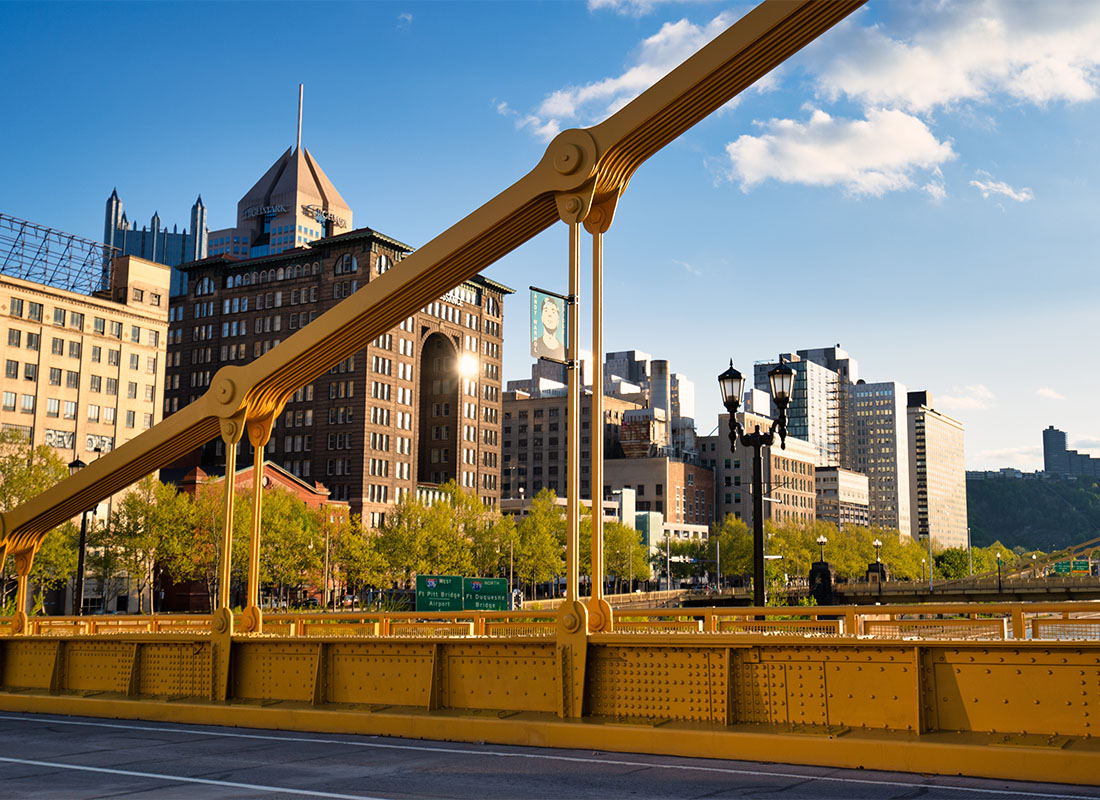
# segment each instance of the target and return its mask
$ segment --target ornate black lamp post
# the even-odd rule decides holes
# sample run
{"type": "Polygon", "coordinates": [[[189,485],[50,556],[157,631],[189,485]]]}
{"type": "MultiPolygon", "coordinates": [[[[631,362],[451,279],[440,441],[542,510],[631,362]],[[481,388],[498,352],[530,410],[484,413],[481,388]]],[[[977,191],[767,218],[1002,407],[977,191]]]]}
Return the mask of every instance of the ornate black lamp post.
{"type": "Polygon", "coordinates": [[[1003,593],[1002,577],[1002,567],[1001,552],[996,553],[998,576],[998,593],[1001,594],[1003,593]]]}
{"type": "MultiPolygon", "coordinates": [[[[77,616],[82,615],[83,607],[83,590],[85,567],[86,544],[88,511],[86,510],[82,513],[78,547],[78,564],[74,583],[73,604],[73,614],[77,616]]],[[[77,458],[68,465],[70,475],[74,475],[87,465],[81,459],[77,458]]]]}
{"type": "Polygon", "coordinates": [[[817,537],[816,541],[819,545],[820,549],[820,561],[823,562],[825,561],[824,556],[824,547],[828,540],[823,534],[822,534],[817,537]]]}
{"type": "Polygon", "coordinates": [[[880,551],[882,544],[880,540],[876,538],[871,544],[875,547],[876,553],[876,563],[881,563],[880,551]]]}
{"type": "Polygon", "coordinates": [[[739,435],[742,445],[753,449],[753,581],[754,605],[762,608],[765,604],[765,575],[761,447],[773,445],[775,434],[779,434],[781,447],[785,449],[786,427],[786,410],[790,401],[795,375],[794,370],[782,362],[768,373],[773,401],[779,412],[778,419],[772,424],[767,432],[762,432],[758,424],[752,433],[747,433],[736,418],[744,388],[744,376],[734,368],[731,359],[729,368],[718,377],[724,405],[730,416],[729,438],[731,447],[735,452],[739,435]]]}

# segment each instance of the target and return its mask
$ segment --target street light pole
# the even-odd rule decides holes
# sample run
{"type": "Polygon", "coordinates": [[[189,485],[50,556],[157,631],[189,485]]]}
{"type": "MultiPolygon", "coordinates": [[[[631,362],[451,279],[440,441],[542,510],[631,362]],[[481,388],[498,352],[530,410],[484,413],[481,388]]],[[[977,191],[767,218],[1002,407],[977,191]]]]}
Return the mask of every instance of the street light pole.
{"type": "Polygon", "coordinates": [[[998,576],[998,594],[1003,594],[1002,575],[1002,569],[1001,552],[996,553],[998,576]]]}
{"type": "Polygon", "coordinates": [[[666,537],[666,590],[672,591],[671,574],[670,543],[670,534],[667,530],[665,533],[666,537]]]}
{"type": "Polygon", "coordinates": [[[720,539],[716,539],[716,581],[718,594],[721,594],[721,580],[720,555],[720,539]]]}
{"type": "Polygon", "coordinates": [[[932,552],[932,538],[930,530],[927,536],[928,544],[928,581],[930,594],[933,594],[933,568],[934,562],[932,552]]]}
{"type": "MultiPolygon", "coordinates": [[[[83,612],[84,578],[85,569],[88,510],[82,511],[81,524],[78,545],[78,563],[74,582],[73,601],[73,615],[82,616],[83,612]]],[[[68,465],[70,475],[74,475],[88,465],[78,457],[68,465]]]]}
{"type": "Polygon", "coordinates": [[[824,547],[828,540],[822,533],[817,537],[816,541],[819,545],[820,549],[820,560],[823,564],[825,562],[824,555],[824,547]]]}
{"type": "Polygon", "coordinates": [[[724,406],[729,414],[729,439],[732,451],[736,451],[739,433],[741,445],[753,449],[753,594],[755,607],[763,607],[766,603],[763,514],[762,462],[761,448],[773,445],[775,434],[779,434],[781,446],[785,450],[786,428],[786,410],[791,398],[795,372],[781,360],[780,364],[768,373],[773,401],[779,412],[778,420],[774,421],[767,432],[761,431],[760,426],[755,424],[753,433],[746,433],[742,425],[736,418],[744,388],[745,379],[734,367],[731,359],[729,368],[718,377],[724,406]]]}

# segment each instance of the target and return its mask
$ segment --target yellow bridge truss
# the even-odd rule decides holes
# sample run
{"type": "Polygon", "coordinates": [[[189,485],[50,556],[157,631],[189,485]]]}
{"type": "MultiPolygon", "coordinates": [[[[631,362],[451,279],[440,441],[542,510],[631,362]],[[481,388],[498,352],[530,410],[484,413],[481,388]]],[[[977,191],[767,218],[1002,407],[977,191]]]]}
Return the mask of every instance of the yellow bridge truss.
{"type": "MultiPolygon", "coordinates": [[[[604,597],[578,597],[579,516],[572,507],[567,548],[567,598],[554,613],[342,616],[341,620],[261,614],[257,598],[262,491],[253,493],[247,606],[237,617],[228,609],[233,482],[225,481],[225,517],[217,610],[208,617],[119,618],[110,624],[76,618],[32,619],[25,615],[28,573],[46,532],[218,435],[231,446],[246,435],[256,449],[254,485],[262,485],[263,451],[275,419],[292,393],[424,306],[560,220],[569,226],[570,294],[577,297],[581,225],[593,236],[594,351],[599,351],[602,243],[619,197],[642,162],[860,6],[863,0],[768,0],[603,123],[560,133],[531,172],[282,344],[249,364],[220,368],[205,396],[26,504],[0,515],[0,555],[14,555],[18,577],[17,610],[0,639],[0,709],[711,756],[1087,783],[1100,775],[1100,745],[1094,735],[1100,698],[1100,623],[1081,613],[1100,615],[1100,606],[821,609],[804,613],[776,609],[620,612],[616,619],[604,597]]],[[[579,451],[575,369],[570,374],[569,497],[576,498],[579,451]]],[[[598,524],[593,537],[593,587],[603,586],[598,524]]],[[[234,472],[236,447],[228,446],[226,474],[234,472]]]]}

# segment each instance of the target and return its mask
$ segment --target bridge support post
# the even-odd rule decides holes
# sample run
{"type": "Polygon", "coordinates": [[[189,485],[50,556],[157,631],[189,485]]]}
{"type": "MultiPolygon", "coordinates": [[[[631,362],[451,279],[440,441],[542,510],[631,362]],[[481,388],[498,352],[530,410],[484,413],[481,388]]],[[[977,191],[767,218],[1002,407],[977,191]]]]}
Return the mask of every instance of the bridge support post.
{"type": "Polygon", "coordinates": [[[240,628],[242,632],[262,633],[262,614],[259,604],[259,567],[261,532],[264,459],[265,446],[270,438],[275,416],[274,413],[248,422],[249,439],[254,448],[252,509],[246,606],[242,614],[240,628]]]}
{"type": "MultiPolygon", "coordinates": [[[[585,228],[592,236],[592,275],[593,279],[592,300],[592,384],[590,480],[592,502],[591,569],[591,596],[587,604],[591,631],[610,632],[614,630],[613,611],[604,596],[605,569],[602,514],[604,442],[603,365],[602,307],[603,275],[603,235],[610,226],[617,199],[616,195],[611,200],[593,206],[584,221],[585,228]]],[[[622,521],[633,529],[634,520],[622,521]]]]}
{"type": "Polygon", "coordinates": [[[12,634],[29,634],[29,621],[27,613],[28,586],[29,576],[37,546],[14,554],[17,577],[16,608],[13,619],[12,634]]]}
{"type": "Polygon", "coordinates": [[[223,528],[220,546],[218,574],[218,593],[212,619],[212,628],[215,634],[226,634],[231,637],[234,631],[234,623],[230,605],[232,542],[235,493],[235,482],[237,449],[244,432],[244,412],[239,412],[232,417],[221,421],[221,436],[226,449],[226,462],[224,484],[223,528]]]}

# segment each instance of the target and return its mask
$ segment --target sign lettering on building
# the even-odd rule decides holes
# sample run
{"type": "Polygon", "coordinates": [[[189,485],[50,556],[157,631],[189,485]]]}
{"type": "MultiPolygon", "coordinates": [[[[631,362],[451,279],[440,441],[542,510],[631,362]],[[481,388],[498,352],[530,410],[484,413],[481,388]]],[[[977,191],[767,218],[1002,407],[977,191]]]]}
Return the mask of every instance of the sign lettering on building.
{"type": "Polygon", "coordinates": [[[302,205],[303,212],[309,215],[319,222],[327,220],[332,222],[336,227],[347,228],[347,223],[345,219],[328,210],[316,205],[302,205]]]}
{"type": "Polygon", "coordinates": [[[242,213],[242,218],[250,218],[263,215],[285,213],[287,209],[281,204],[269,206],[254,206],[247,209],[242,213]]]}
{"type": "Polygon", "coordinates": [[[75,433],[50,429],[46,429],[45,434],[45,443],[49,446],[64,449],[71,449],[74,447],[75,433]]]}

